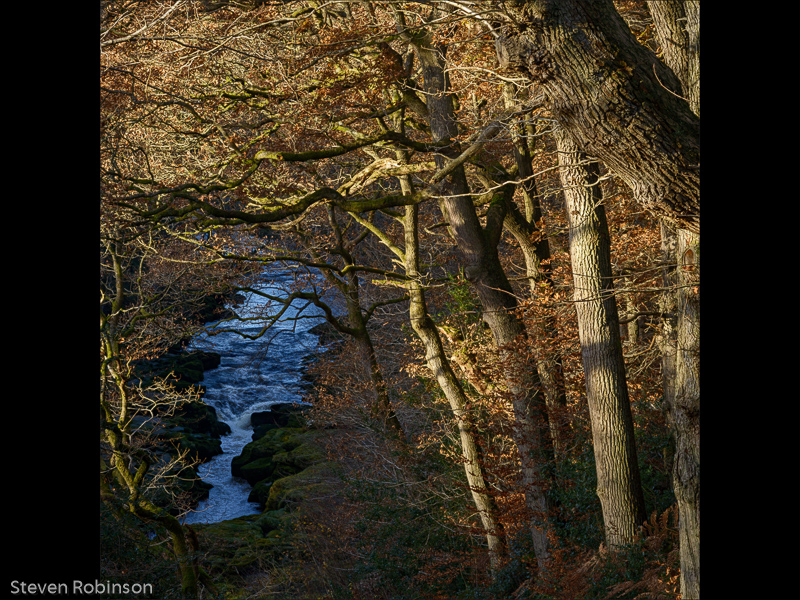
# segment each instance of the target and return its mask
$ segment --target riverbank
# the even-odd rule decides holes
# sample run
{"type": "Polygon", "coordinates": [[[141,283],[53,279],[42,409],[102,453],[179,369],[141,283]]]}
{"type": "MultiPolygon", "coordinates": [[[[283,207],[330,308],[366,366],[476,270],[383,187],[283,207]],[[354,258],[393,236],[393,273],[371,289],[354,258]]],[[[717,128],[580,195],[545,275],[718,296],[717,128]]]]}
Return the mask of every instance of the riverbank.
{"type": "Polygon", "coordinates": [[[325,447],[326,437],[338,435],[336,431],[316,430],[303,427],[279,427],[271,430],[263,437],[253,442],[244,453],[243,467],[249,465],[270,470],[272,474],[263,479],[253,487],[253,493],[263,505],[263,512],[214,523],[193,525],[203,556],[203,564],[227,598],[258,597],[258,590],[279,583],[265,580],[274,569],[292,569],[297,552],[302,552],[308,541],[302,532],[310,516],[324,507],[333,512],[341,500],[338,495],[342,485],[333,463],[328,461],[325,447]]]}
{"type": "Polygon", "coordinates": [[[150,441],[151,449],[163,471],[160,475],[168,477],[170,483],[155,499],[156,503],[177,517],[187,506],[195,506],[208,495],[212,486],[202,481],[196,470],[197,465],[222,452],[221,437],[230,433],[230,426],[219,420],[215,408],[203,402],[204,388],[202,384],[205,371],[216,368],[222,359],[217,353],[201,351],[181,351],[168,353],[139,365],[136,371],[144,387],[156,386],[162,390],[148,413],[135,415],[131,422],[131,432],[150,441]],[[173,397],[177,391],[185,398],[196,400],[178,401],[173,397]]]}
{"type": "MultiPolygon", "coordinates": [[[[176,515],[192,509],[202,510],[189,526],[197,534],[203,565],[224,590],[227,598],[241,597],[241,590],[253,588],[247,578],[266,571],[265,565],[278,563],[303,544],[296,539],[302,516],[339,503],[336,495],[341,486],[332,462],[327,460],[326,443],[339,432],[314,428],[302,414],[313,400],[319,382],[314,379],[312,366],[329,352],[340,336],[325,322],[308,330],[300,349],[286,333],[270,341],[269,354],[261,354],[254,342],[234,335],[236,348],[231,348],[224,335],[211,338],[216,350],[198,349],[194,341],[176,344],[168,353],[139,367],[140,380],[146,384],[160,379],[196,401],[185,402],[169,414],[163,414],[135,423],[156,445],[161,462],[173,461],[182,453],[193,466],[174,464],[169,489],[159,496],[159,503],[176,515]],[[213,513],[207,506],[227,502],[227,496],[213,498],[214,486],[202,480],[209,464],[224,465],[222,445],[230,446],[231,426],[235,423],[237,440],[247,428],[248,440],[240,452],[233,454],[229,474],[250,486],[248,501],[254,503],[256,513],[204,523],[199,521],[213,513]],[[248,401],[240,401],[233,386],[250,386],[248,401]],[[257,358],[242,358],[245,346],[255,348],[257,358]],[[275,402],[274,397],[297,397],[296,401],[275,402]],[[277,342],[282,341],[293,345],[291,353],[277,342]],[[249,410],[261,404],[269,405],[266,409],[249,410]],[[221,413],[215,405],[221,402],[226,406],[221,413]],[[260,364],[268,371],[250,370],[260,364]],[[276,396],[270,389],[285,390],[276,396]],[[280,364],[278,376],[272,370],[280,364]],[[231,351],[239,358],[231,360],[231,351]]],[[[218,307],[207,312],[218,318],[218,307]]]]}
{"type": "Polygon", "coordinates": [[[306,418],[314,399],[314,390],[318,384],[309,368],[333,348],[339,336],[326,322],[308,330],[318,337],[322,351],[304,359],[301,369],[304,392],[301,403],[287,402],[273,404],[268,409],[251,413],[252,439],[231,462],[231,474],[247,481],[251,488],[248,500],[259,505],[260,513],[209,523],[195,523],[190,525],[197,533],[205,567],[228,598],[249,597],[260,584],[258,580],[273,567],[292,569],[298,551],[307,545],[308,539],[302,532],[305,523],[315,514],[340,504],[341,481],[334,462],[329,460],[328,447],[341,432],[337,430],[318,428],[306,418]]]}
{"type": "MultiPolygon", "coordinates": [[[[203,481],[197,474],[197,466],[222,452],[221,437],[230,433],[230,427],[218,418],[215,408],[204,402],[205,388],[203,384],[206,372],[215,369],[220,365],[221,357],[218,352],[188,349],[189,339],[181,339],[156,358],[137,361],[134,365],[135,378],[132,383],[148,390],[146,404],[140,405],[131,420],[130,429],[142,442],[146,441],[155,460],[156,469],[150,469],[158,477],[167,481],[166,485],[158,486],[154,502],[175,516],[207,497],[212,486],[203,481]]],[[[235,315],[226,305],[237,305],[242,298],[234,294],[202,296],[202,302],[189,304],[182,310],[182,320],[207,323],[235,315]]]]}

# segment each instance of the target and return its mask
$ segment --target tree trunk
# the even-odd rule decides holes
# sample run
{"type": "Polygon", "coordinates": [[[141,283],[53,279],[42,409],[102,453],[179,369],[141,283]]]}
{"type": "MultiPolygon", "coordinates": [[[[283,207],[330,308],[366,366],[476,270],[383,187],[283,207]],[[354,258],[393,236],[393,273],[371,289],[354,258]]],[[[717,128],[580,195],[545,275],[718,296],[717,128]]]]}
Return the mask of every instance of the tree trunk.
{"type": "Polygon", "coordinates": [[[674,0],[670,1],[651,1],[647,3],[655,25],[657,38],[663,52],[663,61],[672,71],[680,83],[680,90],[674,90],[687,100],[692,111],[699,117],[700,113],[700,55],[699,51],[700,29],[699,1],[674,0]]]}
{"type": "Polygon", "coordinates": [[[192,548],[186,535],[186,531],[176,518],[141,498],[135,503],[131,503],[131,511],[138,516],[146,520],[157,522],[166,528],[170,535],[172,542],[172,548],[179,566],[182,597],[188,599],[198,598],[198,584],[199,574],[195,555],[198,548],[192,548]]]}
{"type": "Polygon", "coordinates": [[[681,581],[682,598],[698,598],[700,593],[700,405],[699,369],[700,339],[700,298],[699,289],[700,267],[699,237],[683,230],[678,234],[678,303],[679,311],[677,342],[675,394],[671,420],[675,431],[675,457],[673,467],[673,486],[680,514],[681,581]]]}
{"type": "MultiPolygon", "coordinates": [[[[537,286],[552,285],[551,255],[549,241],[543,228],[542,215],[532,163],[530,140],[534,140],[535,128],[531,122],[517,124],[510,128],[514,149],[514,155],[518,178],[524,182],[521,184],[525,214],[518,210],[511,197],[507,198],[507,208],[504,226],[516,239],[522,251],[526,266],[526,273],[531,291],[531,296],[535,299],[538,293],[537,286]]],[[[566,395],[562,365],[555,351],[540,351],[537,361],[537,370],[543,386],[555,456],[561,453],[565,444],[567,424],[565,415],[566,395]]],[[[553,335],[555,325],[551,316],[537,317],[534,334],[537,339],[545,340],[553,335]]],[[[510,108],[515,102],[516,86],[507,82],[504,87],[504,99],[506,107],[510,108]]]]}
{"type": "MultiPolygon", "coordinates": [[[[700,394],[699,386],[700,352],[700,299],[699,295],[700,267],[699,235],[683,229],[677,232],[677,296],[673,304],[677,310],[676,339],[670,340],[669,350],[674,351],[671,375],[675,378],[665,386],[665,397],[670,398],[667,405],[668,421],[672,426],[675,440],[675,453],[673,465],[673,489],[676,496],[680,516],[679,529],[681,568],[681,593],[683,598],[694,599],[700,596],[700,394]]],[[[681,85],[681,92],[698,118],[700,113],[700,71],[699,48],[700,28],[699,1],[673,1],[669,2],[648,2],[666,65],[674,72],[681,85]]]]}
{"type": "Polygon", "coordinates": [[[354,337],[363,361],[368,369],[375,395],[375,399],[371,408],[372,416],[384,430],[399,440],[404,440],[404,431],[393,408],[372,341],[365,324],[361,323],[357,328],[358,332],[354,337]]]}
{"type": "MultiPolygon", "coordinates": [[[[375,233],[403,262],[407,278],[406,288],[409,296],[409,319],[413,329],[424,345],[426,362],[450,405],[458,427],[466,476],[474,503],[486,534],[492,571],[497,573],[502,558],[506,553],[503,524],[498,520],[498,510],[485,482],[482,464],[473,425],[467,413],[468,400],[447,358],[437,329],[427,310],[424,288],[421,282],[419,269],[418,204],[412,204],[405,207],[405,215],[403,219],[405,250],[398,249],[387,236],[356,215],[352,216],[375,233]]],[[[409,175],[400,175],[398,178],[403,195],[413,196],[413,185],[409,175]]],[[[398,164],[408,164],[408,151],[396,150],[398,164]]],[[[403,117],[402,112],[394,122],[403,131],[403,117]]]]}
{"type": "MultiPolygon", "coordinates": [[[[460,253],[465,275],[474,287],[482,305],[484,319],[492,330],[504,367],[504,378],[511,396],[515,419],[515,440],[520,456],[522,480],[527,506],[531,513],[531,529],[535,554],[540,569],[545,569],[549,555],[548,529],[550,504],[548,491],[552,486],[552,447],[544,397],[536,370],[530,366],[520,345],[526,337],[525,325],[512,313],[517,304],[510,285],[500,264],[496,248],[505,215],[504,201],[495,203],[490,207],[485,231],[478,219],[471,199],[464,169],[459,165],[440,184],[441,205],[460,253]]],[[[443,45],[434,47],[428,35],[406,34],[422,65],[425,92],[433,141],[454,140],[458,133],[445,68],[443,45]]],[[[440,169],[448,158],[455,158],[461,153],[458,142],[454,141],[435,158],[440,169]]]]}
{"type": "Polygon", "coordinates": [[[643,494],[641,486],[631,410],[628,394],[616,301],[614,294],[610,254],[610,238],[598,182],[599,168],[597,162],[590,162],[564,131],[555,133],[559,155],[560,173],[569,225],[569,245],[574,284],[574,296],[585,375],[597,475],[597,492],[602,506],[607,547],[613,550],[633,541],[646,517],[643,494]]]}
{"type": "Polygon", "coordinates": [[[668,223],[661,221],[660,226],[661,242],[662,282],[664,290],[659,301],[659,310],[663,314],[659,341],[662,358],[663,409],[669,422],[670,422],[675,393],[677,340],[677,312],[676,295],[677,285],[676,258],[677,237],[675,231],[668,223]]]}
{"type": "Polygon", "coordinates": [[[496,48],[501,65],[519,69],[546,95],[552,114],[585,153],[601,161],[630,187],[636,200],[654,213],[675,223],[677,227],[699,233],[699,118],[680,96],[680,84],[675,76],[653,53],[638,42],[615,9],[612,0],[539,0],[535,2],[505,2],[504,7],[518,25],[508,34],[497,39],[496,48]]]}
{"type": "MultiPolygon", "coordinates": [[[[350,328],[348,332],[355,340],[369,373],[375,395],[371,410],[374,419],[379,422],[384,430],[401,442],[405,440],[403,428],[392,406],[388,392],[367,326],[361,307],[359,291],[359,279],[354,269],[350,268],[345,276],[346,284],[340,287],[345,298],[350,324],[350,328]]],[[[336,210],[333,206],[327,205],[328,217],[336,242],[336,253],[341,256],[346,265],[351,267],[355,264],[353,258],[347,248],[335,214],[336,210]]]]}
{"type": "Polygon", "coordinates": [[[500,560],[506,553],[503,526],[497,519],[498,512],[493,498],[489,493],[484,479],[479,450],[475,440],[474,429],[466,410],[467,398],[446,357],[440,336],[428,313],[424,292],[419,280],[419,268],[417,227],[418,205],[407,206],[404,220],[405,236],[405,267],[409,282],[407,289],[410,297],[409,316],[412,327],[424,345],[426,362],[449,403],[458,427],[466,476],[475,506],[478,511],[486,534],[492,568],[496,573],[500,565],[500,560]]]}

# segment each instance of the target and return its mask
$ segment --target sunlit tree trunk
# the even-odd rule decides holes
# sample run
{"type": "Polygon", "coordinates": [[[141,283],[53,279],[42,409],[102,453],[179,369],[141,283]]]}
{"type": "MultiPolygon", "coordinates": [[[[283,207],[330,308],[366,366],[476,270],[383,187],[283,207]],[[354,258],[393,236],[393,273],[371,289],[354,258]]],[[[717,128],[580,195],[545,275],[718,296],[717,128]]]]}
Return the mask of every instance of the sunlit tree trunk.
{"type": "MultiPolygon", "coordinates": [[[[665,396],[669,422],[672,426],[675,440],[675,452],[673,466],[673,487],[680,515],[679,531],[681,564],[681,593],[683,598],[691,599],[700,598],[700,391],[699,387],[700,353],[700,251],[699,234],[685,229],[678,229],[674,257],[677,267],[675,274],[677,292],[674,301],[670,302],[678,314],[674,335],[670,340],[669,364],[665,364],[665,378],[670,378],[665,387],[665,396]]],[[[675,74],[680,83],[680,89],[673,91],[686,99],[692,111],[700,117],[700,70],[699,49],[700,25],[699,2],[674,0],[669,2],[647,2],[656,27],[656,34],[663,51],[664,62],[675,74]]]]}
{"type": "MultiPolygon", "coordinates": [[[[535,2],[504,2],[504,6],[516,24],[497,41],[497,53],[502,65],[520,70],[546,95],[552,114],[584,152],[600,160],[630,187],[636,200],[675,227],[700,236],[700,172],[699,105],[693,102],[693,88],[699,83],[699,69],[676,67],[678,76],[637,40],[617,12],[611,0],[539,0],[535,2]],[[686,73],[687,90],[682,90],[681,71],[686,73]]],[[[699,527],[699,479],[692,475],[699,471],[699,392],[690,383],[699,369],[699,321],[690,324],[685,317],[699,312],[691,304],[699,304],[699,298],[678,300],[675,401],[672,418],[676,439],[675,485],[681,514],[681,527],[699,527]],[[694,516],[683,518],[684,510],[694,511],[694,516]]],[[[687,580],[699,580],[699,534],[697,530],[685,533],[690,541],[682,545],[683,585],[688,598],[699,594],[699,586],[687,587],[687,580]]],[[[673,37],[674,47],[697,51],[699,38],[699,6],[698,2],[672,3],[653,2],[652,7],[683,4],[687,44],[673,37]]],[[[699,239],[683,241],[694,261],[694,278],[699,274],[699,239]]],[[[685,289],[699,291],[699,281],[685,289]]],[[[685,255],[678,251],[679,268],[685,255]]]]}
{"type": "MultiPolygon", "coordinates": [[[[474,428],[466,409],[468,399],[446,356],[438,331],[428,312],[419,270],[418,204],[405,207],[404,227],[405,235],[405,249],[404,258],[406,274],[408,278],[407,288],[409,292],[409,316],[412,327],[424,345],[426,362],[449,403],[459,431],[465,472],[473,500],[486,534],[492,568],[496,572],[500,565],[500,560],[506,553],[503,528],[497,517],[497,507],[486,485],[474,428]]],[[[410,177],[404,175],[400,180],[403,193],[410,194],[412,189],[410,177]]],[[[405,152],[398,152],[401,163],[405,158],[405,152]]]]}
{"type": "MultiPolygon", "coordinates": [[[[517,303],[498,258],[497,246],[505,214],[504,200],[497,201],[490,207],[485,230],[480,224],[471,198],[463,166],[459,166],[450,173],[441,184],[441,206],[459,250],[466,277],[474,287],[482,306],[484,319],[491,329],[503,363],[505,383],[510,393],[515,418],[514,437],[519,453],[526,504],[531,514],[531,530],[535,554],[540,569],[546,569],[549,553],[548,529],[551,504],[549,494],[552,484],[553,451],[544,396],[536,368],[530,365],[523,350],[526,333],[525,327],[513,312],[517,303]]],[[[460,147],[456,139],[458,132],[445,68],[444,45],[434,46],[429,36],[419,32],[406,33],[407,39],[414,49],[422,67],[426,100],[433,141],[453,140],[451,144],[436,156],[437,167],[441,168],[448,159],[459,156],[460,147]]]]}
{"type": "Polygon", "coordinates": [[[633,541],[646,517],[643,494],[641,487],[632,416],[628,393],[610,256],[610,238],[599,186],[599,168],[597,162],[591,162],[577,147],[567,133],[562,130],[555,133],[559,157],[560,173],[569,225],[569,246],[574,285],[574,298],[586,383],[586,390],[590,413],[597,479],[597,491],[602,507],[607,547],[613,550],[633,541]]]}

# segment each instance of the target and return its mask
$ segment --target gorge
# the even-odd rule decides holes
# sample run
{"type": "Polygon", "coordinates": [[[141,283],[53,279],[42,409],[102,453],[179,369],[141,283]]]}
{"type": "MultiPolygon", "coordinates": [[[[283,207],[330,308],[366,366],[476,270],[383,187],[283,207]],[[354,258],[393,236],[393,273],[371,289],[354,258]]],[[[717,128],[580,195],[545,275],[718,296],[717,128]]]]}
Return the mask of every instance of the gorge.
{"type": "MultiPolygon", "coordinates": [[[[206,499],[184,517],[183,521],[188,524],[217,522],[259,513],[259,504],[247,501],[252,487],[244,479],[231,475],[231,462],[252,439],[251,414],[267,410],[274,405],[290,402],[301,402],[303,398],[303,366],[317,349],[318,337],[309,330],[322,321],[317,308],[296,301],[262,338],[250,339],[232,331],[225,331],[214,335],[215,329],[222,329],[221,324],[211,324],[209,332],[194,339],[190,347],[195,350],[212,351],[221,355],[219,367],[205,372],[203,383],[206,389],[204,401],[215,408],[218,418],[230,426],[232,432],[221,437],[223,451],[198,467],[197,472],[203,481],[214,486],[206,499]]],[[[279,309],[252,292],[235,310],[240,318],[251,319],[233,325],[244,334],[252,336],[261,330],[266,319],[279,309]]],[[[272,271],[259,289],[270,294],[281,295],[283,284],[289,281],[290,273],[272,271]]]]}

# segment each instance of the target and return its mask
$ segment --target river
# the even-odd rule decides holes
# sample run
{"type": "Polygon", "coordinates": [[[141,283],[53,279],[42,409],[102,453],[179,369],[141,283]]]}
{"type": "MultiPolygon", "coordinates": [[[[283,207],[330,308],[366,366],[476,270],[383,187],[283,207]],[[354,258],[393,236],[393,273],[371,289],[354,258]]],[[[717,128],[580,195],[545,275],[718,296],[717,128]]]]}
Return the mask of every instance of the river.
{"type": "MultiPolygon", "coordinates": [[[[209,497],[183,518],[185,523],[211,523],[259,513],[259,504],[247,502],[251,488],[247,481],[231,476],[231,462],[252,439],[251,413],[267,410],[274,403],[301,401],[303,392],[301,378],[304,361],[318,346],[318,337],[308,331],[322,321],[319,309],[297,299],[276,324],[259,340],[250,340],[232,332],[198,336],[190,345],[195,349],[218,352],[221,356],[220,366],[204,373],[205,402],[215,407],[219,419],[231,426],[231,433],[221,438],[223,452],[200,466],[197,473],[204,481],[213,485],[209,497]],[[316,318],[294,319],[299,313],[316,318]]],[[[260,317],[276,313],[278,306],[272,307],[263,297],[249,293],[242,304],[233,308],[240,317],[260,317]]],[[[292,281],[288,272],[270,272],[269,280],[256,288],[276,296],[286,297],[280,286],[292,281]]],[[[229,325],[251,335],[261,330],[265,321],[260,319],[243,323],[234,322],[229,325]]]]}

